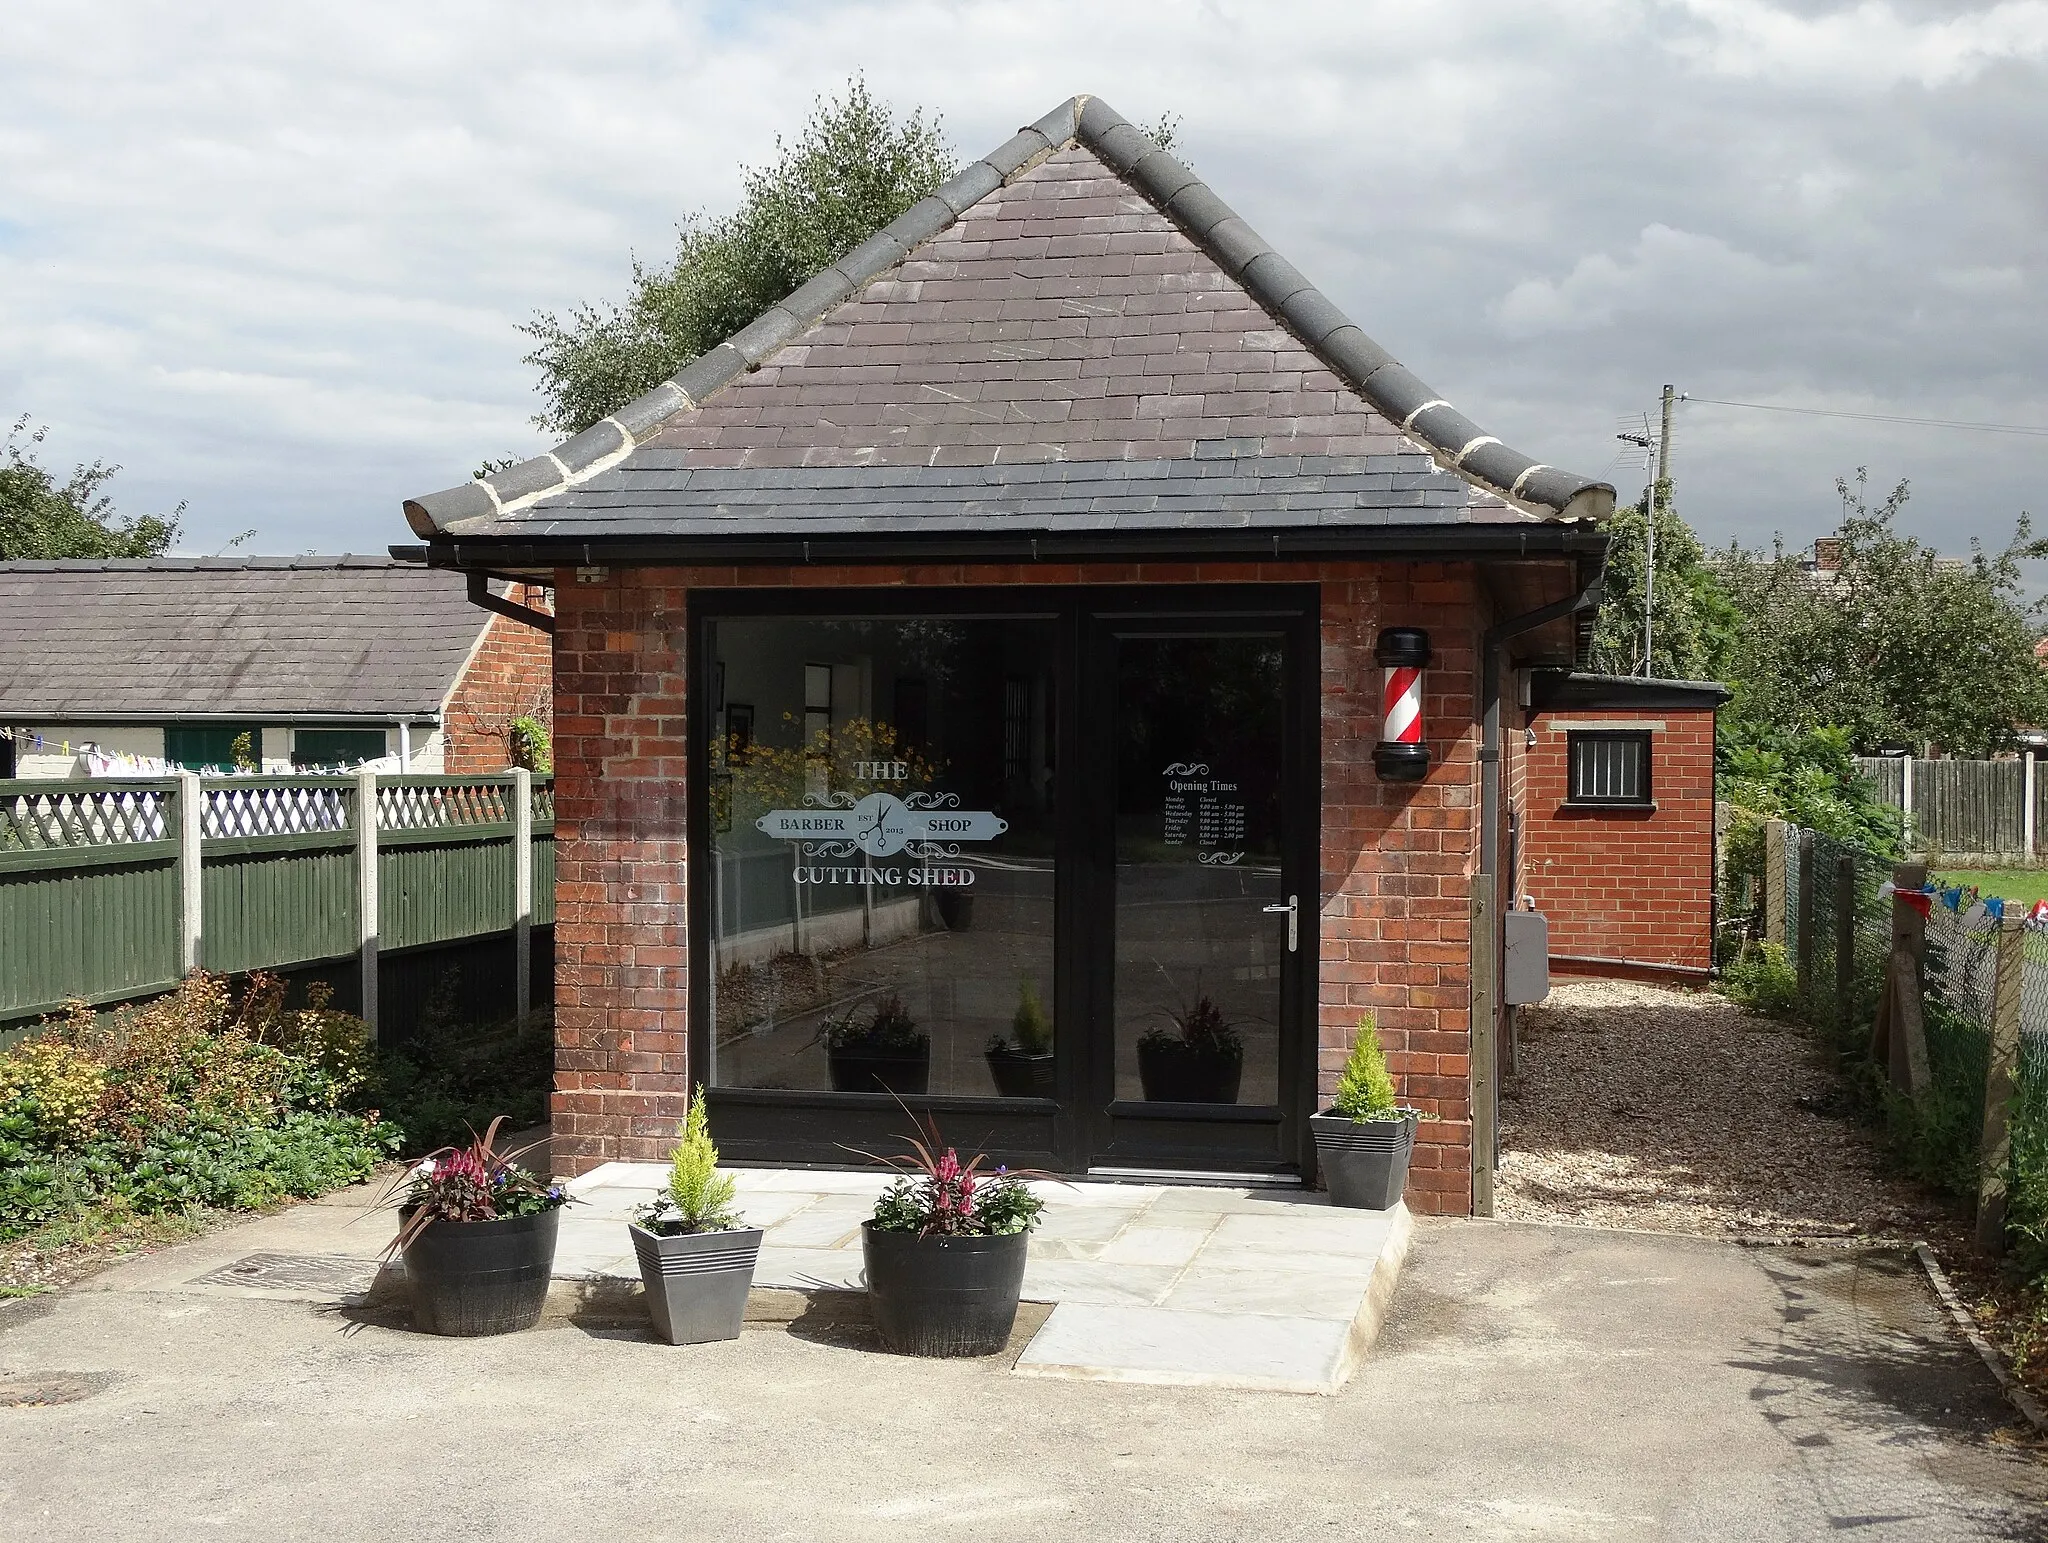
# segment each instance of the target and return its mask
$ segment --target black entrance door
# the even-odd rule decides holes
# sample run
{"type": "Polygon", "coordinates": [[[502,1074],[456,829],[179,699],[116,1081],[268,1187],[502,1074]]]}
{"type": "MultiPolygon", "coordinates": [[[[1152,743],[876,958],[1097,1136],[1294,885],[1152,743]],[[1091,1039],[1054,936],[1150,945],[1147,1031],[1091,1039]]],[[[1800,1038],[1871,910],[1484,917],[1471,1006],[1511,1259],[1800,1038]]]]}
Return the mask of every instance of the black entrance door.
{"type": "Polygon", "coordinates": [[[692,597],[702,619],[692,665],[691,1068],[709,1087],[717,1136],[732,1160],[837,1164],[896,1146],[913,1116],[936,1116],[948,1142],[1018,1166],[1094,1170],[1268,1172],[1296,1164],[1312,1081],[1317,808],[1315,597],[1306,587],[719,594],[692,597]]]}
{"type": "Polygon", "coordinates": [[[1091,1168],[1267,1172],[1294,1162],[1308,1032],[1304,1023],[1316,907],[1313,843],[1316,804],[1304,753],[1300,624],[1289,618],[1102,618],[1092,629],[1082,757],[1090,801],[1090,1005],[1083,1101],[1091,1168]]]}

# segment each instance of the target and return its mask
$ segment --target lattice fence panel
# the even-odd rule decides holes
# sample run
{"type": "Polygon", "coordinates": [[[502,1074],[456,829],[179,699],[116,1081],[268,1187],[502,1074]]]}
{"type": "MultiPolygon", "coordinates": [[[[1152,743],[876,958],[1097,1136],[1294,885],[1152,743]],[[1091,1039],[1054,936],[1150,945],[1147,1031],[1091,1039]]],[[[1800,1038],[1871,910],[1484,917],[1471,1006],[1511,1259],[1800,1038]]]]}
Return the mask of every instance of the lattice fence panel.
{"type": "Polygon", "coordinates": [[[174,795],[166,791],[54,784],[50,790],[0,796],[0,851],[27,851],[106,846],[163,840],[175,836],[172,812],[174,795]]]}
{"type": "Polygon", "coordinates": [[[350,829],[353,788],[338,784],[319,786],[216,785],[206,788],[201,818],[202,835],[208,838],[269,836],[344,831],[350,829]]]}
{"type": "Polygon", "coordinates": [[[496,781],[472,784],[379,786],[378,793],[379,828],[387,830],[420,830],[507,823],[512,819],[512,783],[496,781]]]}

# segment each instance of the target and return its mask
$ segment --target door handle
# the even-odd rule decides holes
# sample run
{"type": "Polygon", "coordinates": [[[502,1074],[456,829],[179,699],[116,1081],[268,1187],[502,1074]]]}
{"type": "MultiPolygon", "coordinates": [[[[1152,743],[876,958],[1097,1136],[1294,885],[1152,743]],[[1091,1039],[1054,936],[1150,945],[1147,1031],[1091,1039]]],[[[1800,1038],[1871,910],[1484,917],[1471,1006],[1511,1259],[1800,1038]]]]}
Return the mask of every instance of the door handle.
{"type": "Polygon", "coordinates": [[[1263,907],[1263,911],[1268,914],[1284,913],[1287,917],[1287,948],[1290,953],[1296,952],[1298,948],[1298,922],[1299,914],[1298,895],[1290,895],[1285,904],[1268,904],[1263,907]]]}

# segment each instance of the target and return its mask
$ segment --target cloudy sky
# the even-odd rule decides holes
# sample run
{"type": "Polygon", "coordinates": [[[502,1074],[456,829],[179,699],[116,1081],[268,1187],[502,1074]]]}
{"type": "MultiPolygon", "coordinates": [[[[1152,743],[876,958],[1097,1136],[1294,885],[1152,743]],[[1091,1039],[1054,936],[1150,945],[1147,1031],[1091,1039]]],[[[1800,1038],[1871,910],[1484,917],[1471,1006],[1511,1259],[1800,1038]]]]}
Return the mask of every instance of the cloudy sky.
{"type": "Polygon", "coordinates": [[[375,551],[406,536],[399,499],[464,479],[480,459],[542,449],[520,321],[625,290],[629,252],[664,257],[681,215],[731,207],[739,175],[856,69],[890,102],[938,111],[956,149],[971,158],[1076,91],[1100,94],[1133,121],[1180,113],[1183,151],[1213,187],[1408,365],[1490,431],[1543,460],[1640,486],[1615,437],[1671,381],[1694,398],[2037,428],[2003,434],[1687,402],[1673,437],[1681,507],[1710,540],[1808,539],[1831,520],[1835,476],[1867,464],[1873,485],[1913,480],[1908,528],[1955,551],[1972,535],[2004,539],[2048,467],[2048,3],[1653,0],[1418,0],[730,4],[621,0],[580,8],[554,0],[335,0],[309,5],[10,0],[0,38],[0,413],[49,425],[45,461],[116,460],[118,505],[135,513],[187,502],[184,550],[211,551],[251,527],[250,551],[375,551]]]}

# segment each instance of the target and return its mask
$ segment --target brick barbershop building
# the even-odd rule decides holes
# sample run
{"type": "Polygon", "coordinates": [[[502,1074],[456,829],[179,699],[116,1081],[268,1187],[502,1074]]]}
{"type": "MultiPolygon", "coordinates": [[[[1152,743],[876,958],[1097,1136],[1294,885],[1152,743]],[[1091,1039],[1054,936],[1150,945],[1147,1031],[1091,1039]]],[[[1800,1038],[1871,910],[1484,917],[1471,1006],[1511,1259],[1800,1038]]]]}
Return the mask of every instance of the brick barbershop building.
{"type": "Polygon", "coordinates": [[[849,1163],[906,1126],[898,1097],[997,1159],[1077,1174],[1314,1176],[1306,1118],[1328,1092],[1364,1015],[1373,1014],[1406,1099],[1426,1109],[1408,1199],[1418,1210],[1491,1211],[1510,813],[1502,769],[1527,728],[1525,672],[1574,666],[1590,636],[1614,491],[1501,444],[1387,354],[1200,181],[1097,98],[1074,98],[985,157],[679,375],[546,455],[404,506],[430,564],[555,586],[558,903],[556,1161],[566,1171],[665,1156],[692,1085],[706,1083],[721,1147],[747,1163],[849,1163]]]}

